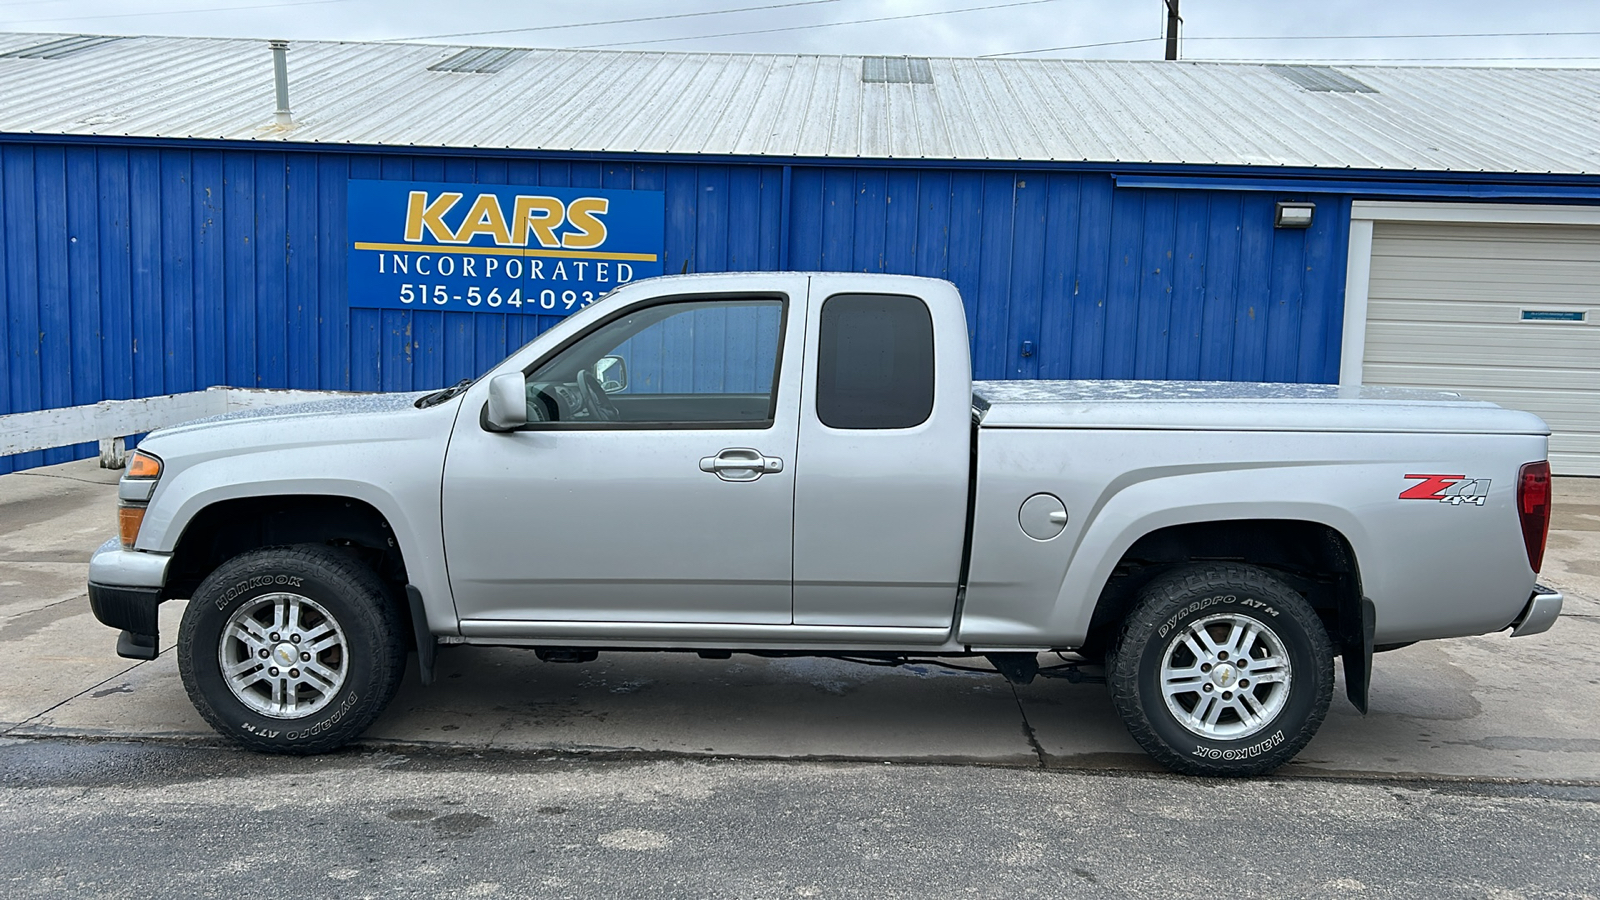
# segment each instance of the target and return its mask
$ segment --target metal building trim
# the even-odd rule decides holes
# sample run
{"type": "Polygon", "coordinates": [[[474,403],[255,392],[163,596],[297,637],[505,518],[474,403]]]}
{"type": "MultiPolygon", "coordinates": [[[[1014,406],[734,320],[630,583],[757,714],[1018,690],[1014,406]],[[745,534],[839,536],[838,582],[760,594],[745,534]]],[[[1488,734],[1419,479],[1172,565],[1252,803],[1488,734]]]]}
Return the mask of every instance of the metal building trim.
{"type": "Polygon", "coordinates": [[[1589,185],[1527,183],[1520,184],[1481,180],[1484,176],[1456,177],[1455,181],[1397,181],[1393,179],[1280,177],[1265,169],[1262,174],[1251,176],[1169,175],[1148,174],[1113,174],[1117,187],[1143,189],[1261,191],[1301,194],[1321,193],[1403,197],[1445,197],[1469,199],[1523,199],[1540,198],[1600,200],[1600,183],[1589,185]]]}
{"type": "Polygon", "coordinates": [[[986,160],[897,158],[892,159],[757,155],[539,150],[276,141],[268,143],[211,138],[114,136],[0,132],[0,144],[9,143],[171,148],[196,150],[368,155],[604,163],[814,167],[819,168],[1073,172],[1112,175],[1118,186],[1186,190],[1271,190],[1387,196],[1439,196],[1488,199],[1471,193],[1485,184],[1488,191],[1504,191],[1507,198],[1585,199],[1600,196],[1600,174],[1502,173],[1360,169],[1332,171],[1308,167],[1080,161],[986,160]]]}

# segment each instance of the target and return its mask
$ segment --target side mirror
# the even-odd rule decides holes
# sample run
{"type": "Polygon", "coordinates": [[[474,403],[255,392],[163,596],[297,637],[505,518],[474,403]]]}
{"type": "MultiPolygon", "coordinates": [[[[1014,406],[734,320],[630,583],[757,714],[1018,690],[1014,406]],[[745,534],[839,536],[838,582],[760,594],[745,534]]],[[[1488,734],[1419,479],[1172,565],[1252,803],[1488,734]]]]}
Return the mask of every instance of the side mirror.
{"type": "Polygon", "coordinates": [[[595,378],[605,393],[610,394],[625,390],[628,385],[628,377],[626,364],[623,358],[616,356],[606,356],[597,361],[594,365],[592,370],[595,378]]]}
{"type": "Polygon", "coordinates": [[[484,416],[484,424],[488,430],[503,432],[515,430],[527,423],[526,377],[520,372],[511,372],[495,376],[490,382],[489,396],[484,416]]]}

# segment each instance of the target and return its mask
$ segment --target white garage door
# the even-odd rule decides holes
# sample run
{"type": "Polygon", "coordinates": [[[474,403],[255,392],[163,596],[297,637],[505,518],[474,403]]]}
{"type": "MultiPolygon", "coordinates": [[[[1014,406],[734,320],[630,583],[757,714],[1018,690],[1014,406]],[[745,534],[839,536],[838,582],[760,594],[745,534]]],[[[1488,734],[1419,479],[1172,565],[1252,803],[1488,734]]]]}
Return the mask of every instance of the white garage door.
{"type": "Polygon", "coordinates": [[[1550,456],[1555,473],[1600,475],[1600,226],[1451,224],[1374,222],[1363,375],[1366,384],[1442,388],[1540,415],[1551,427],[1550,456]]]}

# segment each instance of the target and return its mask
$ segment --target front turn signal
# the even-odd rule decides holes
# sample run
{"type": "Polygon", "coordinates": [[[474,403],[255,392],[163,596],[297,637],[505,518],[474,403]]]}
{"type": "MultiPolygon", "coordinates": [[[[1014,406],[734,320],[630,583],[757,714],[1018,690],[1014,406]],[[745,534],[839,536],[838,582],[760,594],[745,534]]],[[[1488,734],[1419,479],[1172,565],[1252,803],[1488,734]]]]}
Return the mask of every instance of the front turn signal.
{"type": "Polygon", "coordinates": [[[133,549],[139,533],[146,510],[146,506],[122,506],[118,507],[119,533],[120,541],[124,549],[133,549]]]}
{"type": "Polygon", "coordinates": [[[136,450],[129,458],[126,471],[124,477],[135,479],[156,479],[161,475],[162,464],[159,459],[149,454],[136,450]]]}

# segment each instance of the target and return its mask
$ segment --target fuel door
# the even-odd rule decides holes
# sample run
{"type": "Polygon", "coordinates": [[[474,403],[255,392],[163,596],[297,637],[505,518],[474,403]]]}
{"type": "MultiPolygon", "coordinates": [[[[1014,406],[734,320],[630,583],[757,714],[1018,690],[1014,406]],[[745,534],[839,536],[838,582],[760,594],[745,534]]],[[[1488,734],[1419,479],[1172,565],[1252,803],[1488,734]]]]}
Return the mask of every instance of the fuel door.
{"type": "Polygon", "coordinates": [[[1034,540],[1045,541],[1053,539],[1063,531],[1068,521],[1068,514],[1064,503],[1055,495],[1048,493],[1036,493],[1026,499],[1020,507],[1018,517],[1021,530],[1034,540]]]}

